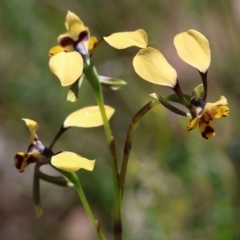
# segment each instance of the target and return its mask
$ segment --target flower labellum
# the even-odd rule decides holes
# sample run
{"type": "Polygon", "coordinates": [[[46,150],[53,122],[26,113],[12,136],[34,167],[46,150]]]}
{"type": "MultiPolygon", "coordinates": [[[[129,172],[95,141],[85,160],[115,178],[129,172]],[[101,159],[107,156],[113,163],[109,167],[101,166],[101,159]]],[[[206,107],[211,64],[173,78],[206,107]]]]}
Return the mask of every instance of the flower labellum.
{"type": "Polygon", "coordinates": [[[83,60],[81,56],[78,52],[74,51],[75,52],[62,52],[57,54],[50,58],[49,65],[49,66],[51,70],[59,79],[63,87],[64,86],[68,86],[74,83],[81,75],[83,71],[83,60]]]}
{"type": "MultiPolygon", "coordinates": [[[[203,138],[208,139],[216,135],[215,134],[214,128],[212,123],[213,117],[217,118],[226,117],[229,115],[229,108],[227,105],[227,99],[223,96],[221,96],[220,100],[214,103],[204,103],[201,107],[200,105],[196,106],[195,107],[197,117],[191,120],[187,128],[188,132],[189,131],[195,128],[199,125],[199,129],[201,134],[203,138]],[[199,108],[200,109],[202,110],[200,112],[199,108]]],[[[195,104],[194,100],[192,103],[195,104]]],[[[204,100],[202,100],[201,105],[203,101],[204,100]]]]}

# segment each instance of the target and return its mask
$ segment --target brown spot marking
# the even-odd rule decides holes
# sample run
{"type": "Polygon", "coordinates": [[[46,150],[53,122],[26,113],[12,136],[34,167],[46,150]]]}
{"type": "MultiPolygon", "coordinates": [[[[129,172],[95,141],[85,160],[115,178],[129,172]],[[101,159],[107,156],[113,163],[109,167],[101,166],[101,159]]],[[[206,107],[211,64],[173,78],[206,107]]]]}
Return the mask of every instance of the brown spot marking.
{"type": "Polygon", "coordinates": [[[75,49],[76,47],[79,42],[86,41],[89,39],[89,35],[88,31],[82,31],[79,35],[77,40],[75,41],[70,37],[63,37],[59,39],[59,43],[62,47],[66,47],[70,45],[72,45],[75,49]]]}
{"type": "Polygon", "coordinates": [[[229,111],[230,110],[226,109],[223,114],[222,117],[227,117],[229,115],[229,111]]]}
{"type": "Polygon", "coordinates": [[[25,170],[23,169],[26,164],[27,163],[25,163],[28,156],[28,154],[27,153],[19,152],[14,156],[14,162],[17,169],[19,169],[20,173],[21,172],[25,170]]]}
{"type": "Polygon", "coordinates": [[[69,46],[70,45],[74,45],[74,41],[69,37],[64,37],[60,39],[59,40],[59,44],[63,47],[69,46]]]}
{"type": "Polygon", "coordinates": [[[202,131],[202,136],[203,138],[208,139],[208,136],[207,135],[211,133],[214,133],[214,128],[213,130],[210,126],[206,126],[203,132],[202,131]]]}

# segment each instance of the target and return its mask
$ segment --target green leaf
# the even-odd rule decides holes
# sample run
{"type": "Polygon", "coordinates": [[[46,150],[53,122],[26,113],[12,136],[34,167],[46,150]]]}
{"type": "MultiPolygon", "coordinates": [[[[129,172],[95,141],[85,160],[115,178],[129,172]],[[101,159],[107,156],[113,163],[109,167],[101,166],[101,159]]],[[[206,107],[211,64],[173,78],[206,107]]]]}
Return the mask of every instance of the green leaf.
{"type": "Polygon", "coordinates": [[[194,88],[192,95],[192,97],[196,97],[202,99],[204,95],[204,91],[203,84],[202,84],[198,85],[198,86],[194,88]]]}

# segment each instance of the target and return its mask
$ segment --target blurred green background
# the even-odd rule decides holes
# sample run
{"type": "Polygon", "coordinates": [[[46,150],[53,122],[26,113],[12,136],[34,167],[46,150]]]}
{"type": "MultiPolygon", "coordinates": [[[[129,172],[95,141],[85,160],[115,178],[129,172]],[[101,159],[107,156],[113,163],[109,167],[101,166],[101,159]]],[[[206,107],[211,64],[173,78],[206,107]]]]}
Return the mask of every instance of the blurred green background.
{"type": "MultiPolygon", "coordinates": [[[[40,125],[39,136],[42,142],[48,145],[69,113],[82,107],[95,104],[92,92],[86,81],[81,89],[78,103],[66,102],[67,88],[62,88],[57,78],[48,69],[48,49],[57,43],[56,37],[65,31],[64,23],[67,10],[73,11],[90,27],[91,33],[99,38],[114,32],[127,31],[143,28],[148,34],[149,45],[159,49],[176,70],[184,93],[191,94],[193,88],[201,82],[198,72],[179,58],[173,44],[173,37],[180,32],[190,29],[198,30],[208,38],[212,53],[212,61],[209,71],[209,102],[216,102],[222,94],[227,97],[230,108],[230,117],[213,121],[217,136],[207,141],[200,136],[198,129],[187,132],[188,119],[177,116],[158,105],[143,118],[135,135],[126,182],[126,189],[123,206],[124,239],[135,240],[158,239],[165,240],[211,240],[240,239],[240,111],[238,110],[240,94],[240,1],[185,0],[180,1],[170,0],[124,0],[120,1],[100,0],[27,0],[23,1],[11,0],[1,0],[0,5],[0,179],[0,239],[5,240],[92,240],[96,239],[95,231],[82,208],[74,189],[62,188],[41,182],[41,195],[44,214],[39,220],[35,216],[32,199],[32,188],[33,166],[29,166],[24,173],[20,174],[13,164],[13,157],[17,151],[26,151],[29,141],[29,133],[21,117],[35,119],[40,125]]],[[[117,109],[111,123],[116,142],[119,159],[121,159],[124,141],[128,127],[133,116],[140,108],[150,100],[149,93],[158,92],[165,96],[171,93],[170,89],[155,85],[144,81],[133,72],[132,59],[139,49],[135,48],[117,51],[104,44],[93,57],[100,75],[114,76],[125,80],[128,84],[119,91],[104,90],[105,102],[117,109]]],[[[84,156],[97,159],[96,166],[93,172],[80,171],[79,176],[95,213],[108,235],[112,239],[112,215],[113,195],[109,157],[105,136],[102,127],[92,129],[71,129],[62,136],[54,148],[55,151],[66,150],[76,152],[84,156]]],[[[47,167],[46,172],[53,173],[47,167]]]]}

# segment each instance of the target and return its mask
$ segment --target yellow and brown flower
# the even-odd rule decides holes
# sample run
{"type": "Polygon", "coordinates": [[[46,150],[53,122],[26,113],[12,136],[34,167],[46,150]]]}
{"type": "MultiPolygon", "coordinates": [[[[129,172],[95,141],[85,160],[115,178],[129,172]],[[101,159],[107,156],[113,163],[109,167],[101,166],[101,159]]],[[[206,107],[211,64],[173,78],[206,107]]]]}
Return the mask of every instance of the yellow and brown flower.
{"type": "MultiPolygon", "coordinates": [[[[24,152],[18,152],[14,157],[14,162],[17,169],[22,173],[30,163],[40,163],[42,164],[50,162],[52,166],[65,171],[72,172],[77,171],[82,168],[86,170],[92,171],[94,167],[95,160],[90,160],[72,152],[64,151],[59,152],[55,153],[51,150],[53,145],[49,148],[42,144],[38,137],[36,133],[39,127],[36,121],[28,119],[21,119],[24,121],[30,132],[30,144],[26,153],[24,152]]],[[[100,111],[98,106],[87,106],[89,107],[82,108],[69,114],[65,120],[60,130],[63,133],[68,129],[72,127],[89,128],[101,126],[103,125],[103,122],[100,111]]],[[[107,120],[111,118],[115,111],[112,107],[105,105],[107,120]]]]}
{"type": "MultiPolygon", "coordinates": [[[[66,18],[65,25],[67,32],[59,36],[58,39],[59,46],[56,46],[50,49],[49,54],[50,58],[49,63],[50,70],[58,77],[63,87],[64,86],[68,86],[72,84],[82,75],[83,69],[83,57],[88,57],[92,50],[96,47],[97,43],[97,38],[93,36],[90,38],[90,32],[88,28],[84,24],[79,17],[72,12],[68,11],[66,18]]],[[[140,29],[130,32],[121,32],[112,34],[103,38],[109,45],[117,49],[122,49],[127,48],[132,46],[136,46],[142,48],[147,47],[147,36],[145,30],[140,29]]]]}
{"type": "Polygon", "coordinates": [[[200,131],[202,137],[208,139],[216,135],[211,121],[213,117],[218,118],[227,117],[229,113],[229,109],[227,105],[227,100],[223,95],[220,100],[214,103],[210,103],[206,102],[207,94],[207,74],[211,59],[211,53],[208,40],[199,32],[195,30],[189,30],[189,31],[181,33],[175,36],[174,43],[178,54],[181,59],[192,66],[198,69],[203,83],[195,89],[199,92],[194,92],[192,96],[188,96],[188,100],[184,94],[183,94],[179,84],[176,71],[167,61],[164,57],[163,54],[156,49],[149,47],[140,50],[133,60],[133,65],[137,74],[145,80],[155,84],[171,87],[175,91],[178,101],[174,100],[176,102],[183,104],[189,109],[190,113],[184,113],[169,103],[165,104],[166,100],[157,94],[151,94],[151,96],[158,96],[157,99],[166,107],[177,114],[192,118],[186,130],[190,131],[199,125],[200,131]]]}
{"type": "MultiPolygon", "coordinates": [[[[202,109],[198,104],[194,106],[197,110],[197,117],[191,120],[187,128],[188,131],[192,130],[198,126],[199,124],[199,129],[201,134],[203,138],[208,139],[214,136],[215,136],[215,131],[212,123],[213,117],[216,118],[227,117],[229,114],[229,108],[227,105],[227,99],[223,96],[221,96],[220,100],[214,103],[206,103],[202,109]]],[[[199,101],[192,101],[193,106],[194,104],[195,103],[199,101]]]]}

